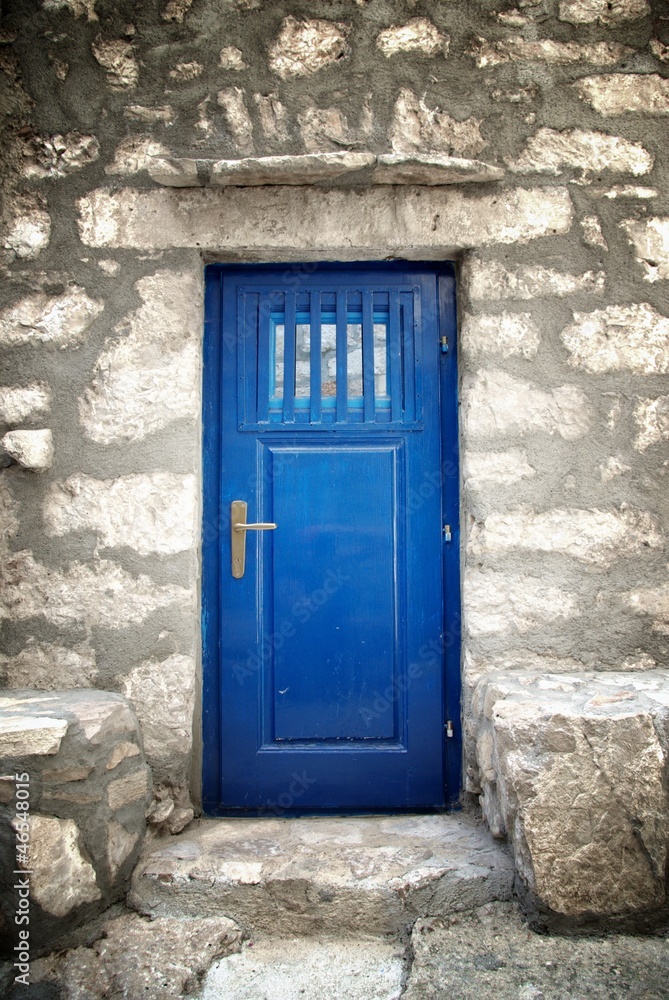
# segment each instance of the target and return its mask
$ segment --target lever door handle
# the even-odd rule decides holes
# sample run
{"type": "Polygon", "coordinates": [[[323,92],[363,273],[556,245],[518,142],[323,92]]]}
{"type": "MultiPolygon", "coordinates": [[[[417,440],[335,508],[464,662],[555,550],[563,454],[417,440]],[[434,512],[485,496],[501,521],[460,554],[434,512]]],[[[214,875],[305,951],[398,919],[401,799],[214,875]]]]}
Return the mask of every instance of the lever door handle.
{"type": "Polygon", "coordinates": [[[243,524],[239,523],[234,525],[234,531],[239,532],[250,530],[255,530],[259,531],[264,530],[274,530],[279,526],[275,523],[267,522],[269,523],[265,523],[243,524]]]}
{"type": "Polygon", "coordinates": [[[234,578],[239,579],[244,576],[245,568],[246,534],[248,530],[256,531],[275,530],[278,526],[273,522],[246,523],[247,509],[247,502],[236,500],[231,502],[231,571],[234,578]]]}

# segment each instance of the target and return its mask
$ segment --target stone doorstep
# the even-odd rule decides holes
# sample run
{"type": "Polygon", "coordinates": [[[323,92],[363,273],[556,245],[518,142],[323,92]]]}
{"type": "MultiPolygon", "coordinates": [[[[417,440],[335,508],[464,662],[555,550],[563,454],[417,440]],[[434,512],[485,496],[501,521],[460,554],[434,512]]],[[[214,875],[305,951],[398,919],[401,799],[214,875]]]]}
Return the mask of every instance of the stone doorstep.
{"type": "Polygon", "coordinates": [[[415,815],[201,820],[176,837],[154,841],[148,846],[135,871],[128,902],[136,911],[154,917],[228,916],[249,935],[345,937],[405,936],[417,917],[439,916],[472,909],[495,900],[511,899],[515,868],[505,848],[481,825],[466,815],[415,815]]]}

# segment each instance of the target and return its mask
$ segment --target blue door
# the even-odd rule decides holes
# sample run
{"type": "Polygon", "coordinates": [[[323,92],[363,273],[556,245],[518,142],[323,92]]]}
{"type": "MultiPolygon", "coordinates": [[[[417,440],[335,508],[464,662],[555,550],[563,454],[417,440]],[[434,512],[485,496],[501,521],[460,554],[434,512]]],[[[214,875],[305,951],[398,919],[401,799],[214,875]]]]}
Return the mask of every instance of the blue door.
{"type": "Polygon", "coordinates": [[[452,265],[398,264],[208,266],[206,273],[204,408],[205,471],[203,589],[204,663],[204,806],[208,813],[428,809],[454,802],[459,792],[458,496],[454,298],[452,265]]]}

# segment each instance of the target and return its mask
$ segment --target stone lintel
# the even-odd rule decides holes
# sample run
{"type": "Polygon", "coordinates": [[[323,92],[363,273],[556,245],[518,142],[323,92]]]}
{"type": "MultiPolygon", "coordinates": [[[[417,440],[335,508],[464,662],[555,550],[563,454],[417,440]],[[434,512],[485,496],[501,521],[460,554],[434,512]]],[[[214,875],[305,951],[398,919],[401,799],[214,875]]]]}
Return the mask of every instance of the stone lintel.
{"type": "Polygon", "coordinates": [[[327,183],[402,185],[443,185],[463,183],[482,183],[500,180],[505,174],[501,168],[477,160],[434,154],[384,154],[377,156],[370,152],[338,152],[250,157],[235,159],[210,160],[172,157],[156,157],[149,167],[149,174],[156,183],[169,187],[202,187],[286,185],[292,186],[327,183]]]}

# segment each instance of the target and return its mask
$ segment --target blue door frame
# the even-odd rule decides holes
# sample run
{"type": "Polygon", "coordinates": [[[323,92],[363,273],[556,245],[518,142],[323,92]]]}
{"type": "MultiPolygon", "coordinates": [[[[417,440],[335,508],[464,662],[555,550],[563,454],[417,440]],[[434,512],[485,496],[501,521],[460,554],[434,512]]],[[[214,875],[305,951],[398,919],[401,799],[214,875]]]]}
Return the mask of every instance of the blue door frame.
{"type": "Polygon", "coordinates": [[[461,783],[459,529],[455,278],[452,264],[395,262],[382,264],[210,265],[206,270],[203,394],[203,806],[208,815],[436,809],[457,807],[461,783]],[[248,534],[245,579],[232,579],[230,505],[233,498],[249,502],[249,521],[277,521],[276,532],[248,534]],[[324,365],[330,336],[333,358],[324,365]]]}

